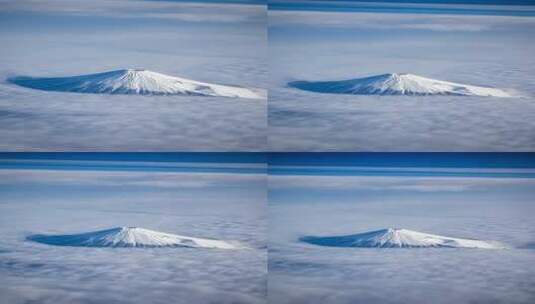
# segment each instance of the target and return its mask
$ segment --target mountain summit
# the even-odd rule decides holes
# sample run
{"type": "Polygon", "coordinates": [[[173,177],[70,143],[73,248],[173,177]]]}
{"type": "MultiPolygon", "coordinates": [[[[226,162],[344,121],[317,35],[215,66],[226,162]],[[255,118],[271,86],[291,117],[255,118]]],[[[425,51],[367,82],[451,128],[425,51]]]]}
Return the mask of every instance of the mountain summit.
{"type": "Polygon", "coordinates": [[[508,93],[499,89],[487,87],[474,86],[432,79],[410,74],[401,74],[393,73],[361,78],[337,81],[295,81],[288,84],[289,86],[303,90],[322,93],[364,95],[442,95],[504,97],[513,97],[508,93]]]}
{"type": "Polygon", "coordinates": [[[356,247],[379,248],[406,248],[439,247],[462,248],[499,249],[506,248],[497,242],[492,242],[476,240],[456,238],[424,233],[405,229],[388,228],[379,230],[352,235],[324,237],[309,236],[303,237],[299,240],[315,245],[335,247],[356,247]]]}
{"type": "Polygon", "coordinates": [[[46,235],[40,234],[28,236],[27,239],[33,241],[49,245],[64,246],[91,247],[179,247],[202,248],[237,249],[240,247],[224,241],[208,239],[195,238],[166,233],[135,227],[118,227],[109,229],[85,233],[68,235],[46,235]]]}
{"type": "Polygon", "coordinates": [[[64,77],[15,77],[7,80],[20,86],[47,91],[54,91],[84,93],[115,94],[163,95],[189,95],[230,97],[258,99],[266,98],[261,90],[251,89],[241,87],[221,85],[206,83],[167,75],[142,69],[122,69],[103,73],[64,77]]]}

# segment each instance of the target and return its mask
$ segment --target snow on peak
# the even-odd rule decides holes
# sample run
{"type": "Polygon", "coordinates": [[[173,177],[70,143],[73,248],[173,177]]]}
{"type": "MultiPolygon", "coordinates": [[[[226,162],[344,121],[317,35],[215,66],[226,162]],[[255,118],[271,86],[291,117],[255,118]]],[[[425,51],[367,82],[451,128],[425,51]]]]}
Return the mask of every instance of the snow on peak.
{"type": "Polygon", "coordinates": [[[235,249],[239,249],[240,246],[223,241],[217,240],[196,238],[160,232],[137,227],[118,227],[109,229],[70,235],[47,235],[39,234],[28,236],[27,239],[33,241],[49,245],[64,246],[91,247],[179,247],[202,248],[235,249]]]}
{"type": "Polygon", "coordinates": [[[512,95],[500,89],[468,85],[438,80],[407,73],[392,73],[368,77],[337,81],[295,81],[288,84],[289,86],[303,90],[322,93],[341,94],[368,95],[445,95],[470,96],[503,97],[513,97],[512,95]]]}
{"type": "Polygon", "coordinates": [[[214,96],[257,99],[261,99],[265,98],[265,94],[262,90],[231,86],[212,84],[167,75],[143,69],[122,69],[108,72],[75,76],[61,77],[15,77],[7,80],[22,87],[50,91],[71,92],[82,93],[117,94],[162,95],[187,95],[214,96]]]}
{"type": "Polygon", "coordinates": [[[301,241],[316,245],[335,247],[356,247],[379,248],[430,248],[434,247],[465,248],[496,249],[503,249],[505,246],[497,242],[455,238],[419,232],[406,229],[390,228],[352,235],[323,237],[310,236],[302,237],[301,241]]]}

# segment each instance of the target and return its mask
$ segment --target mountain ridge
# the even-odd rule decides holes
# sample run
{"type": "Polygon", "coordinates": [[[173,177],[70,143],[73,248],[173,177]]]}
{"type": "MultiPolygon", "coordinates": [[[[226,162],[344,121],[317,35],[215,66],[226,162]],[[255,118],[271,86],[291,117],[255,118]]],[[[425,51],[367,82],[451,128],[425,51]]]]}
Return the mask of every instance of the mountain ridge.
{"type": "Polygon", "coordinates": [[[387,228],[352,235],[319,237],[317,236],[307,236],[300,238],[300,241],[315,245],[333,247],[352,247],[375,248],[468,248],[491,249],[503,249],[507,247],[498,242],[456,238],[420,232],[406,229],[396,228],[387,228]]]}
{"type": "Polygon", "coordinates": [[[297,81],[289,82],[287,86],[303,90],[320,93],[362,95],[396,95],[419,96],[441,95],[499,97],[514,97],[509,93],[500,89],[488,87],[475,86],[433,79],[407,73],[389,73],[366,77],[336,81],[297,81]]]}
{"type": "Polygon", "coordinates": [[[159,247],[176,247],[199,248],[230,249],[238,249],[240,246],[223,241],[211,239],[196,238],[166,233],[156,231],[137,227],[117,227],[109,229],[101,230],[78,234],[56,235],[37,234],[28,236],[27,240],[49,245],[81,247],[110,247],[114,248],[129,247],[142,247],[146,248],[159,247]]]}
{"type": "Polygon", "coordinates": [[[163,74],[143,69],[121,69],[101,73],[62,77],[32,77],[22,76],[9,78],[8,81],[15,84],[23,87],[47,91],[71,92],[78,93],[113,94],[140,95],[183,95],[212,96],[255,99],[261,99],[265,98],[263,90],[232,86],[206,83],[178,77],[163,74]]]}

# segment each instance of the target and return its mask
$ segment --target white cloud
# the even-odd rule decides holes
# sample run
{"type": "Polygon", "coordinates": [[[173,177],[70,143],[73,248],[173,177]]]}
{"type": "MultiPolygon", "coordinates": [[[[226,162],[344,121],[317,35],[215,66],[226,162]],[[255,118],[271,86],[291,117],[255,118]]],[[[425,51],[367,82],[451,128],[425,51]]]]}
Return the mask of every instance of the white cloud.
{"type": "Polygon", "coordinates": [[[276,165],[270,165],[270,170],[281,170],[288,171],[288,170],[312,172],[322,172],[326,170],[340,172],[352,172],[356,173],[363,172],[393,172],[416,173],[435,173],[458,174],[524,174],[522,173],[535,174],[535,168],[477,168],[433,167],[378,167],[356,166],[311,166],[297,165],[293,166],[283,165],[284,166],[276,165]]]}
{"type": "Polygon", "coordinates": [[[535,25],[535,18],[506,16],[445,15],[408,14],[366,13],[328,12],[293,11],[270,11],[268,12],[270,26],[287,26],[292,25],[330,27],[336,27],[343,28],[347,27],[376,30],[392,30],[397,29],[422,30],[448,32],[453,31],[476,32],[494,29],[513,25],[530,26],[535,25]]]}
{"type": "Polygon", "coordinates": [[[429,192],[441,191],[454,192],[477,188],[482,189],[492,187],[498,187],[516,185],[531,185],[535,186],[535,179],[525,178],[488,178],[466,177],[396,177],[374,176],[321,176],[299,175],[270,175],[268,179],[269,189],[311,189],[334,190],[361,190],[384,191],[406,191],[429,192]]]}
{"type": "Polygon", "coordinates": [[[2,169],[0,172],[0,183],[9,185],[32,184],[57,185],[111,186],[149,187],[175,189],[186,188],[221,187],[228,186],[243,186],[258,185],[264,182],[266,177],[262,174],[209,173],[160,172],[140,172],[118,171],[70,171],[48,170],[3,169],[2,169]]]}
{"type": "Polygon", "coordinates": [[[124,0],[97,1],[63,0],[31,1],[4,0],[0,2],[0,12],[27,12],[55,14],[74,16],[92,16],[126,18],[133,18],[172,19],[187,22],[228,22],[261,21],[265,20],[266,16],[266,7],[262,5],[254,5],[211,3],[180,2],[124,0]]]}

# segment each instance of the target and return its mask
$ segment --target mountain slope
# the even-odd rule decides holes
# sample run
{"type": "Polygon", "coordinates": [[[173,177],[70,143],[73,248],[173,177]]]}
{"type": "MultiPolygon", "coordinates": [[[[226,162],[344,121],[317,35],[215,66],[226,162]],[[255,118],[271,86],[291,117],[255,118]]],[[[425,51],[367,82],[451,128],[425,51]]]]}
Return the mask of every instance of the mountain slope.
{"type": "Polygon", "coordinates": [[[238,249],[239,246],[223,241],[218,240],[195,238],[172,234],[164,233],[136,227],[119,227],[110,229],[85,233],[68,235],[43,235],[41,234],[28,236],[27,239],[33,241],[49,245],[64,246],[91,247],[179,247],[202,248],[234,249],[238,249]]]}
{"type": "Polygon", "coordinates": [[[476,240],[456,238],[430,234],[404,229],[387,228],[379,230],[357,234],[343,236],[321,237],[310,236],[302,237],[300,240],[307,243],[323,246],[338,247],[356,247],[379,248],[424,248],[439,247],[462,248],[500,249],[506,248],[497,242],[492,242],[476,240]]]}
{"type": "Polygon", "coordinates": [[[231,97],[257,99],[262,99],[266,97],[262,90],[206,83],[167,75],[146,70],[134,69],[126,69],[101,73],[66,77],[55,77],[51,78],[43,77],[15,77],[7,80],[12,83],[29,88],[50,91],[85,93],[114,94],[164,95],[188,95],[211,96],[231,97]]]}
{"type": "Polygon", "coordinates": [[[398,74],[394,73],[362,78],[338,81],[316,81],[318,82],[301,81],[289,82],[289,86],[303,90],[322,93],[364,95],[442,95],[504,97],[513,97],[512,95],[500,89],[468,85],[438,80],[423,77],[411,74],[398,74]]]}

